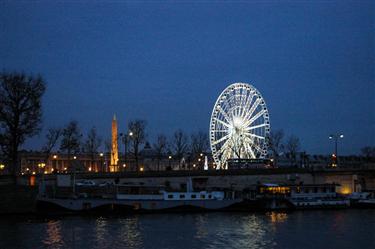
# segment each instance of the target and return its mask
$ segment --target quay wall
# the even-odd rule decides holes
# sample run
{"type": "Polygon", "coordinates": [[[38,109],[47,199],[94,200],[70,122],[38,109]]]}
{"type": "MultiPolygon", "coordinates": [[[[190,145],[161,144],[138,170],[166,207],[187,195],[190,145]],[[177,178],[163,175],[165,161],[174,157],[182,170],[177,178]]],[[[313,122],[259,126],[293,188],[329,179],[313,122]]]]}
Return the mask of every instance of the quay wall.
{"type": "MultiPolygon", "coordinates": [[[[289,185],[294,184],[312,184],[335,183],[340,184],[338,191],[344,194],[350,194],[351,192],[367,190],[375,191],[375,170],[327,170],[315,171],[300,169],[284,169],[280,170],[270,169],[258,169],[256,170],[218,171],[210,171],[206,172],[198,171],[194,172],[188,171],[152,172],[130,172],[98,174],[76,173],[76,181],[90,179],[98,183],[109,181],[120,183],[152,185],[166,185],[167,182],[172,188],[177,189],[181,188],[182,184],[186,184],[187,180],[191,177],[194,182],[203,182],[205,188],[228,188],[240,190],[245,188],[252,187],[257,184],[266,183],[285,184],[289,185]]],[[[0,176],[0,214],[23,213],[32,213],[35,209],[35,200],[39,182],[44,178],[46,184],[52,185],[56,184],[56,175],[47,175],[43,176],[21,176],[16,179],[13,177],[0,176]]]]}

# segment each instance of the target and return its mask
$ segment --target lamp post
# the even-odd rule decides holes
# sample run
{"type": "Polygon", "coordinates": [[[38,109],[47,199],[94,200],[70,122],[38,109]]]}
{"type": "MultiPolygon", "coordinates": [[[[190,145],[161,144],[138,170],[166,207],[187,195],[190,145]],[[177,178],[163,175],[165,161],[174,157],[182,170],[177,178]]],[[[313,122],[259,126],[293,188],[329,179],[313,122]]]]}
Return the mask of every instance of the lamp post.
{"type": "Polygon", "coordinates": [[[170,154],[168,157],[169,165],[168,163],[169,167],[168,167],[170,171],[171,169],[171,161],[172,157],[170,154]]]}
{"type": "Polygon", "coordinates": [[[104,169],[103,164],[103,158],[104,154],[101,152],[99,155],[101,159],[101,172],[105,171],[104,170],[103,167],[104,169]]]}
{"type": "Polygon", "coordinates": [[[39,163],[38,162],[39,173],[42,172],[42,182],[40,186],[39,187],[40,194],[41,192],[44,196],[45,192],[45,180],[44,176],[45,172],[44,171],[46,164],[43,162],[39,163]]]}
{"type": "Polygon", "coordinates": [[[336,159],[337,162],[338,160],[337,150],[338,146],[338,141],[341,137],[341,139],[345,137],[344,136],[343,134],[331,134],[329,137],[329,139],[334,140],[335,144],[334,156],[336,159]]]}
{"type": "Polygon", "coordinates": [[[124,161],[125,167],[122,168],[125,169],[126,169],[127,165],[127,151],[128,151],[127,149],[128,139],[133,136],[133,132],[129,131],[128,133],[120,133],[120,137],[122,138],[122,141],[124,145],[124,161]]]}

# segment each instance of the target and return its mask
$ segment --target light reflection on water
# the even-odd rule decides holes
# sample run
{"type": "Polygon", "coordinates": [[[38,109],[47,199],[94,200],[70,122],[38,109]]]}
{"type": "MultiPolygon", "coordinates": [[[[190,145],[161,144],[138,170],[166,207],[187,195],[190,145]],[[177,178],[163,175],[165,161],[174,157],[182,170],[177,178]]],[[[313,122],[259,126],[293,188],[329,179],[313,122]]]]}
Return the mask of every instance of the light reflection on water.
{"type": "Polygon", "coordinates": [[[176,214],[132,215],[117,217],[85,217],[71,216],[53,220],[43,219],[32,219],[28,220],[12,218],[0,219],[0,248],[126,248],[132,249],[151,248],[177,248],[181,249],[200,248],[243,248],[258,249],[265,248],[269,249],[278,248],[363,248],[375,248],[375,210],[343,210],[339,211],[320,211],[284,213],[280,212],[258,213],[220,213],[176,214]]]}

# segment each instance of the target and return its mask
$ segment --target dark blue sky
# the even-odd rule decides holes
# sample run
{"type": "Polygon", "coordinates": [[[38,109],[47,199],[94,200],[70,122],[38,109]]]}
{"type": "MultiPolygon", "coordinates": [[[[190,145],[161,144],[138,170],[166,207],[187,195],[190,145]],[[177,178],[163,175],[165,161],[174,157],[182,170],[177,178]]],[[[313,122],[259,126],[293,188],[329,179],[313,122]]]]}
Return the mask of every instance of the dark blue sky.
{"type": "MultiPolygon", "coordinates": [[[[295,134],[300,138],[303,149],[311,153],[330,153],[334,146],[328,139],[329,134],[337,131],[345,134],[344,140],[340,141],[340,151],[346,154],[356,154],[364,145],[375,145],[375,5],[373,1],[334,1],[330,2],[302,1],[280,3],[276,2],[235,2],[175,3],[171,1],[155,3],[82,3],[16,2],[1,1],[0,6],[0,69],[7,71],[23,71],[27,73],[41,73],[49,84],[44,99],[44,128],[62,125],[73,119],[78,120],[84,131],[95,125],[103,136],[109,136],[112,115],[116,112],[119,122],[119,129],[123,130],[130,119],[140,118],[148,121],[148,133],[151,141],[158,133],[170,134],[176,129],[181,128],[186,131],[208,130],[211,111],[217,97],[226,86],[235,82],[247,82],[253,84],[263,95],[270,111],[271,129],[284,129],[286,135],[295,134]]],[[[44,139],[43,134],[27,142],[26,147],[38,148],[44,139]]]]}

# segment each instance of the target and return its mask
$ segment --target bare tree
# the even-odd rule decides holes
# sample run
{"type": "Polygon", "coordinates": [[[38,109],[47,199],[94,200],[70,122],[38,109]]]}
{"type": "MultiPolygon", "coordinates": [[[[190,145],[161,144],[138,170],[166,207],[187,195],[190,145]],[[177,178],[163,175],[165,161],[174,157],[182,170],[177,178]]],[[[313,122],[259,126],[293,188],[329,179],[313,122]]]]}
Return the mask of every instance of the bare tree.
{"type": "Polygon", "coordinates": [[[45,161],[47,161],[53,149],[57,144],[62,134],[62,129],[58,128],[49,128],[46,135],[46,142],[42,149],[42,150],[45,155],[45,161]]]}
{"type": "Polygon", "coordinates": [[[172,150],[173,148],[175,158],[179,161],[179,166],[181,166],[180,163],[185,154],[187,153],[189,148],[188,145],[188,138],[186,134],[180,129],[176,131],[175,131],[172,142],[172,150]]]}
{"type": "MultiPolygon", "coordinates": [[[[199,157],[201,153],[206,154],[206,151],[207,153],[209,147],[209,143],[208,134],[204,132],[200,131],[195,133],[191,134],[190,147],[190,157],[188,157],[188,163],[190,167],[191,163],[192,162],[193,162],[199,157]]],[[[197,165],[202,166],[203,166],[203,161],[201,158],[201,163],[197,165]]]]}
{"type": "Polygon", "coordinates": [[[297,152],[300,150],[300,143],[299,138],[293,135],[291,135],[288,139],[285,146],[286,152],[287,152],[289,157],[290,157],[290,161],[292,165],[295,165],[297,152]]]}
{"type": "Polygon", "coordinates": [[[94,163],[95,157],[98,153],[98,150],[101,145],[102,141],[102,140],[97,134],[96,128],[94,127],[92,127],[87,135],[87,137],[84,146],[84,151],[90,155],[91,161],[91,167],[92,167],[94,163]]]}
{"type": "Polygon", "coordinates": [[[139,168],[139,154],[140,146],[145,143],[147,135],[145,130],[146,128],[146,121],[142,120],[137,120],[129,122],[128,126],[128,130],[133,133],[130,137],[132,149],[132,152],[134,156],[136,167],[137,172],[139,168]]]}
{"type": "Polygon", "coordinates": [[[269,145],[273,155],[274,165],[277,166],[278,160],[280,153],[284,150],[284,146],[282,142],[284,137],[284,133],[283,130],[277,130],[275,131],[271,131],[269,138],[269,145]]]}
{"type": "Polygon", "coordinates": [[[193,133],[191,136],[191,150],[193,154],[206,153],[209,147],[209,143],[208,134],[204,132],[200,131],[196,133],[193,133]]]}
{"type": "Polygon", "coordinates": [[[0,144],[1,150],[5,157],[6,161],[10,167],[10,171],[14,176],[18,171],[18,151],[20,146],[24,143],[26,139],[40,133],[41,116],[42,118],[41,100],[46,88],[44,80],[39,76],[35,78],[31,76],[27,76],[23,74],[15,73],[0,73],[0,144]]]}
{"type": "Polygon", "coordinates": [[[60,149],[68,154],[69,167],[71,166],[70,163],[72,153],[79,153],[80,151],[82,134],[81,134],[77,121],[72,121],[63,129],[62,136],[62,140],[60,145],[60,149]]]}
{"type": "Polygon", "coordinates": [[[159,134],[157,138],[156,144],[155,142],[153,145],[153,147],[156,153],[157,165],[157,169],[159,172],[160,168],[160,162],[164,156],[166,152],[167,148],[167,139],[165,135],[161,134],[159,134]]]}

